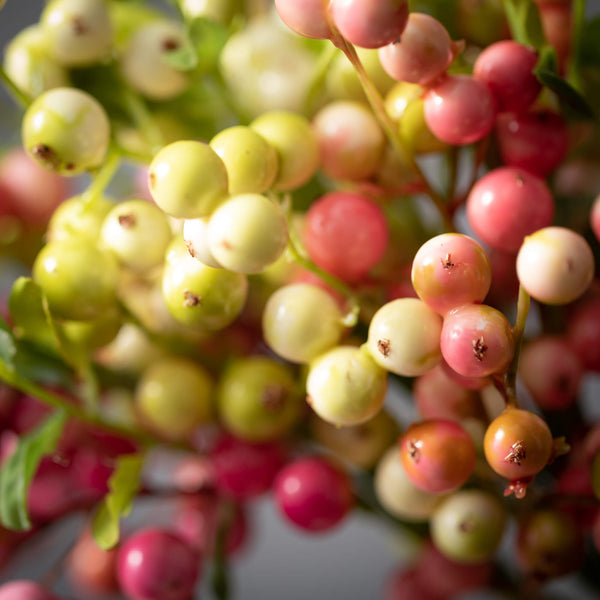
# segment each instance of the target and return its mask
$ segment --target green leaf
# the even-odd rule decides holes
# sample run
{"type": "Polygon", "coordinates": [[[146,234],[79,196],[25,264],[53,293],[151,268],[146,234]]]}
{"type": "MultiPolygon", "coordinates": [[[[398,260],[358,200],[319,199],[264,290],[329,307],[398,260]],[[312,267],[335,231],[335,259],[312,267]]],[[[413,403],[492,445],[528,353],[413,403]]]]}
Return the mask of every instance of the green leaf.
{"type": "Polygon", "coordinates": [[[534,47],[539,50],[546,45],[546,40],[543,31],[538,9],[535,3],[531,0],[503,0],[503,5],[513,39],[523,44],[534,47]]]}
{"type": "Polygon", "coordinates": [[[58,442],[66,420],[66,412],[60,408],[52,414],[47,420],[34,430],[21,438],[14,454],[5,462],[0,470],[0,519],[3,525],[10,529],[19,530],[27,530],[32,526],[27,511],[27,497],[29,486],[43,457],[53,452],[58,442]]]}
{"type": "Polygon", "coordinates": [[[119,542],[120,532],[120,518],[129,514],[136,494],[140,484],[139,480],[143,464],[144,456],[140,454],[132,454],[119,457],[115,470],[109,480],[109,491],[95,513],[92,524],[93,535],[100,547],[106,550],[113,548],[119,542]]]}
{"type": "Polygon", "coordinates": [[[51,327],[48,322],[46,313],[44,309],[43,294],[41,288],[31,278],[21,277],[14,282],[9,299],[9,307],[14,325],[13,331],[17,339],[24,340],[57,352],[57,343],[51,327]]]}
{"type": "Polygon", "coordinates": [[[582,94],[581,94],[565,80],[556,74],[549,70],[536,68],[534,71],[539,81],[557,95],[560,102],[563,113],[574,118],[591,119],[595,119],[595,113],[582,94]]]}

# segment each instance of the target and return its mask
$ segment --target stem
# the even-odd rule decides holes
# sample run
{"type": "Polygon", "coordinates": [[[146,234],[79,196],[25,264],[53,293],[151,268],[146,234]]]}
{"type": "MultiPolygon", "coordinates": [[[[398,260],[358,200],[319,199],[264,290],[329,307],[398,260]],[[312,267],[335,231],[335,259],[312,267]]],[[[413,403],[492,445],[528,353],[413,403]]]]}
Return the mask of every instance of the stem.
{"type": "Polygon", "coordinates": [[[94,177],[91,183],[82,194],[81,197],[84,203],[89,205],[101,198],[105,190],[114,176],[120,165],[121,155],[119,151],[113,148],[110,151],[103,165],[94,177]]]}
{"type": "Polygon", "coordinates": [[[0,77],[6,89],[17,105],[24,109],[28,108],[32,101],[31,97],[20,89],[6,72],[1,63],[0,66],[0,77]]]}
{"type": "Polygon", "coordinates": [[[305,269],[314,273],[320,278],[329,286],[341,294],[347,299],[349,306],[348,312],[343,318],[343,324],[348,327],[353,327],[357,322],[360,309],[360,304],[357,297],[352,289],[332,275],[317,266],[309,259],[305,255],[301,250],[292,228],[290,228],[290,233],[288,245],[288,249],[292,256],[295,262],[305,269]]]}
{"type": "Polygon", "coordinates": [[[143,99],[129,89],[123,88],[123,94],[124,106],[128,111],[135,125],[145,137],[151,148],[151,154],[154,155],[159,149],[165,145],[162,133],[156,124],[151,113],[143,99]]]}
{"type": "Polygon", "coordinates": [[[12,373],[10,378],[4,379],[8,385],[17,389],[23,393],[31,396],[52,407],[63,409],[69,416],[92,425],[109,433],[132,439],[145,446],[161,444],[161,440],[144,431],[108,422],[101,417],[95,414],[91,414],[79,407],[67,401],[62,397],[53,393],[21,376],[17,373],[12,373]]]}
{"type": "Polygon", "coordinates": [[[230,588],[226,557],[226,545],[227,537],[233,518],[233,505],[229,502],[225,500],[223,505],[219,506],[218,527],[214,545],[213,556],[213,568],[211,584],[214,595],[217,600],[227,600],[230,595],[230,588]]]}
{"type": "Polygon", "coordinates": [[[321,91],[325,77],[331,63],[335,57],[338,49],[333,45],[328,44],[324,48],[320,55],[313,71],[304,103],[304,112],[308,113],[311,112],[311,108],[314,104],[316,98],[321,91]]]}
{"type": "Polygon", "coordinates": [[[514,352],[513,357],[504,378],[507,403],[510,406],[517,406],[516,391],[516,381],[519,357],[523,339],[528,314],[530,305],[530,296],[521,285],[519,289],[516,321],[512,331],[514,339],[514,352]]]}
{"type": "Polygon", "coordinates": [[[443,221],[445,230],[454,231],[454,226],[444,198],[432,187],[412,154],[402,140],[398,133],[397,128],[387,113],[382,98],[362,64],[353,45],[340,36],[340,39],[335,41],[355,68],[364,91],[378,121],[384,132],[398,156],[405,161],[410,168],[423,183],[425,191],[437,209],[443,221]]]}

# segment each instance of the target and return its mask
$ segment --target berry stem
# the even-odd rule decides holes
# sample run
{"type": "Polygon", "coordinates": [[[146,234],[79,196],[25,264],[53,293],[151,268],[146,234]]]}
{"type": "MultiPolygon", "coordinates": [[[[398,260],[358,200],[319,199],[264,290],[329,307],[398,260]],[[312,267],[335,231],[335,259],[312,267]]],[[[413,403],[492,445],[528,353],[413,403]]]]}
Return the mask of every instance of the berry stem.
{"type": "Polygon", "coordinates": [[[313,70],[304,103],[304,112],[308,113],[312,112],[312,107],[314,106],[319,94],[322,93],[322,87],[330,65],[336,55],[338,49],[334,45],[326,44],[320,54],[318,60],[313,70]]]}
{"type": "Polygon", "coordinates": [[[226,558],[226,544],[227,536],[233,517],[233,508],[230,502],[224,500],[219,509],[218,527],[215,539],[213,554],[213,569],[211,583],[215,598],[218,600],[227,600],[230,595],[230,588],[226,558]]]}
{"type": "Polygon", "coordinates": [[[18,87],[7,73],[0,63],[0,77],[5,87],[17,105],[24,109],[25,109],[32,103],[32,98],[18,87]]]}
{"type": "Polygon", "coordinates": [[[514,352],[513,357],[504,377],[506,393],[507,404],[513,406],[517,406],[516,393],[516,381],[519,357],[523,339],[528,314],[530,305],[530,297],[521,284],[519,288],[517,307],[517,314],[515,324],[512,330],[514,338],[514,352]]]}
{"type": "Polygon", "coordinates": [[[316,265],[311,260],[307,258],[298,241],[296,235],[290,226],[289,231],[288,249],[292,256],[295,262],[305,269],[314,273],[333,289],[339,292],[347,299],[349,306],[348,310],[342,321],[346,327],[353,327],[357,323],[360,310],[360,304],[353,290],[333,276],[316,265]]]}
{"type": "Polygon", "coordinates": [[[97,172],[87,189],[82,193],[81,198],[84,203],[89,205],[101,198],[105,190],[114,176],[120,165],[121,159],[121,154],[117,149],[112,148],[102,166],[97,172]]]}
{"type": "Polygon", "coordinates": [[[343,52],[354,67],[356,71],[363,89],[376,118],[398,156],[404,161],[423,183],[425,192],[436,207],[444,223],[444,229],[450,232],[456,230],[444,199],[430,184],[419,165],[398,134],[397,128],[387,113],[382,98],[362,64],[354,46],[340,36],[334,41],[343,52]]]}
{"type": "MultiPolygon", "coordinates": [[[[165,145],[164,139],[162,133],[156,124],[151,113],[143,99],[129,89],[124,87],[122,91],[123,103],[124,107],[128,112],[132,119],[135,125],[146,139],[150,148],[150,158],[161,148],[165,145]]],[[[149,157],[147,162],[151,162],[149,157]]]]}
{"type": "Polygon", "coordinates": [[[20,391],[25,394],[33,397],[45,404],[54,408],[61,408],[71,417],[113,434],[134,440],[145,446],[151,446],[161,444],[161,440],[142,430],[109,422],[96,414],[92,414],[57,395],[38,385],[17,373],[12,373],[7,378],[1,370],[0,375],[8,385],[20,391]]]}

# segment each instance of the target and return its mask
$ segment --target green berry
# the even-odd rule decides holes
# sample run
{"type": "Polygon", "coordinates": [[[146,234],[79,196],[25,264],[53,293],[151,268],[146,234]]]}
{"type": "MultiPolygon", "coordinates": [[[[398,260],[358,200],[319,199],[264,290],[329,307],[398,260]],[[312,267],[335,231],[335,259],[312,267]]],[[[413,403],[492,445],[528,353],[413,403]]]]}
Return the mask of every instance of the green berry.
{"type": "Polygon", "coordinates": [[[107,151],[110,138],[110,125],[106,112],[94,97],[84,91],[73,88],[55,88],[44,93],[31,104],[25,113],[22,125],[22,138],[25,149],[40,164],[63,175],[76,175],[86,170],[100,166],[107,151]]]}
{"type": "Polygon", "coordinates": [[[114,207],[104,220],[101,231],[101,238],[102,244],[116,255],[121,264],[133,270],[143,272],[157,266],[162,263],[167,248],[172,238],[171,226],[165,213],[155,205],[145,200],[138,200],[134,199],[123,202],[114,207]]]}
{"type": "Polygon", "coordinates": [[[267,441],[281,438],[297,423],[302,413],[303,401],[298,392],[291,369],[287,366],[267,357],[254,356],[240,359],[230,364],[221,377],[218,393],[219,414],[224,427],[238,437],[251,441],[267,441]]]}
{"type": "Polygon", "coordinates": [[[170,314],[180,323],[208,330],[217,330],[226,327],[239,315],[245,303],[248,285],[245,275],[207,266],[190,256],[182,240],[171,247],[167,254],[162,283],[163,296],[170,314]]]}
{"type": "Polygon", "coordinates": [[[226,167],[229,181],[229,193],[233,195],[249,193],[261,193],[269,189],[276,179],[278,170],[278,158],[275,150],[257,131],[245,126],[233,126],[222,131],[212,138],[210,145],[223,161],[226,167]]]}
{"type": "Polygon", "coordinates": [[[339,346],[314,359],[310,366],[306,384],[309,403],[315,412],[326,421],[339,426],[357,425],[374,417],[382,409],[387,389],[387,374],[363,348],[351,346],[339,346]]]}
{"type": "Polygon", "coordinates": [[[111,254],[102,251],[88,241],[81,239],[68,239],[70,240],[50,242],[42,249],[36,258],[33,267],[33,278],[41,287],[47,298],[50,309],[58,317],[70,320],[91,320],[101,317],[105,311],[113,308],[115,304],[119,272],[117,261],[111,254]]]}
{"type": "Polygon", "coordinates": [[[82,196],[76,196],[66,200],[57,207],[49,222],[46,236],[49,241],[60,241],[72,238],[83,238],[94,243],[98,241],[102,224],[107,215],[115,206],[115,202],[103,197],[98,198],[91,202],[86,202],[82,196]]]}
{"type": "Polygon", "coordinates": [[[207,143],[183,140],[174,142],[164,147],[157,153],[149,167],[149,185],[152,196],[157,205],[166,213],[176,218],[193,219],[209,216],[227,196],[228,184],[227,170],[222,160],[207,143]]]}
{"type": "Polygon", "coordinates": [[[286,218],[281,208],[265,196],[258,194],[242,194],[228,199],[215,210],[208,223],[208,248],[218,263],[227,269],[239,273],[251,274],[260,272],[273,263],[283,254],[288,242],[288,231],[286,218]]]}
{"type": "Polygon", "coordinates": [[[169,439],[182,440],[186,438],[200,425],[211,421],[213,413],[213,383],[211,377],[204,367],[188,359],[171,357],[156,361],[144,371],[136,387],[135,400],[137,411],[142,421],[155,431],[169,439]]]}
{"type": "Polygon", "coordinates": [[[282,191],[293,190],[307,183],[316,172],[319,166],[319,153],[318,142],[308,119],[296,113],[285,111],[270,111],[260,116],[250,123],[250,127],[261,135],[277,152],[279,160],[279,167],[277,176],[273,184],[273,189],[282,191]]]}

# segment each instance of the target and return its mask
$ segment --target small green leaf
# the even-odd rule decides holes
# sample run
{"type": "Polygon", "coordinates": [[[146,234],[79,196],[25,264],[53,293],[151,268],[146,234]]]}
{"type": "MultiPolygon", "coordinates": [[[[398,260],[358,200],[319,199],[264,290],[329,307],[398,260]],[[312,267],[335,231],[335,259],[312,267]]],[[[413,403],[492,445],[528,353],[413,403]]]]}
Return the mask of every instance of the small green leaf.
{"type": "Polygon", "coordinates": [[[140,484],[139,480],[143,464],[144,456],[140,454],[132,454],[119,457],[115,470],[108,482],[109,491],[95,513],[92,525],[93,535],[100,547],[106,550],[113,548],[119,542],[120,532],[120,518],[129,514],[136,494],[140,484]]]}
{"type": "Polygon", "coordinates": [[[503,0],[503,4],[513,39],[523,44],[539,49],[543,48],[546,44],[538,9],[535,3],[530,0],[503,0]]]}
{"type": "Polygon", "coordinates": [[[61,409],[54,412],[47,420],[34,430],[21,438],[14,454],[5,462],[0,470],[0,519],[3,525],[10,529],[19,530],[27,530],[32,526],[27,511],[27,497],[29,486],[43,457],[53,452],[58,442],[66,420],[66,412],[61,409]]]}
{"type": "Polygon", "coordinates": [[[9,308],[14,324],[14,333],[17,339],[21,339],[57,352],[57,344],[52,329],[48,323],[43,304],[43,294],[40,286],[29,277],[20,277],[14,282],[9,299],[9,308]]]}
{"type": "Polygon", "coordinates": [[[551,71],[536,68],[534,71],[539,81],[557,95],[562,107],[563,111],[574,118],[595,119],[595,114],[585,98],[573,87],[565,80],[551,71]]]}

